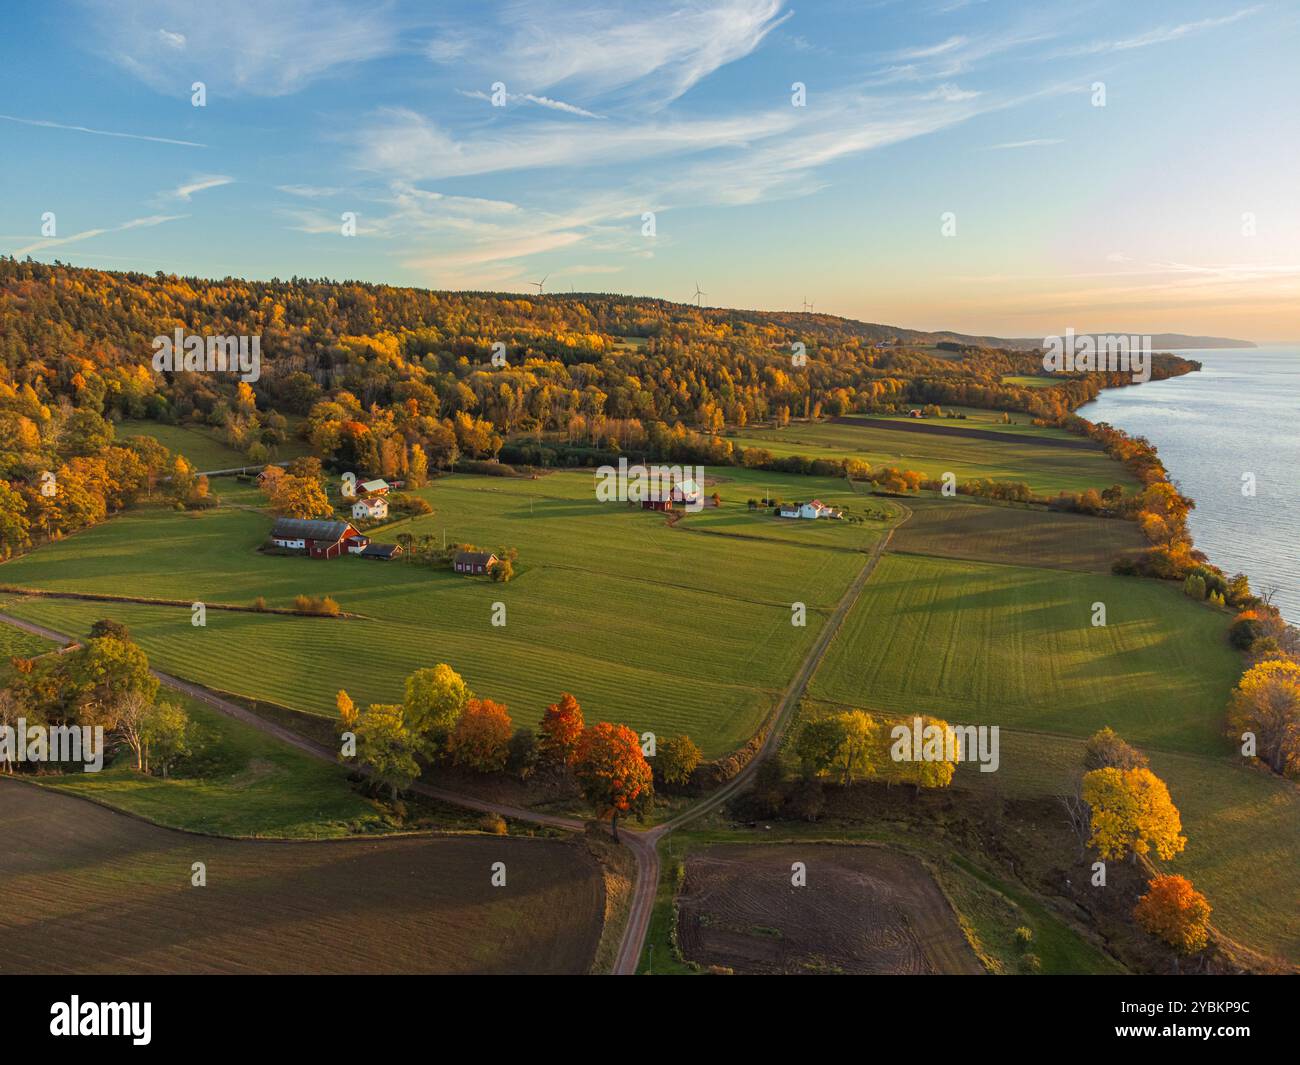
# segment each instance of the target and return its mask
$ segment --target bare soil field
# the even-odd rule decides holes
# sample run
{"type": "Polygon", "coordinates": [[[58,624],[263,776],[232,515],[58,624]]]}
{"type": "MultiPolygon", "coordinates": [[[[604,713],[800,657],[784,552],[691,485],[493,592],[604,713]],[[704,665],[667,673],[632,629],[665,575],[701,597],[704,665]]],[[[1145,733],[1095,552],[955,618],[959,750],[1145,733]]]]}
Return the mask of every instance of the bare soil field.
{"type": "Polygon", "coordinates": [[[985,562],[1108,573],[1114,560],[1122,555],[1134,558],[1147,546],[1135,522],[1068,513],[973,502],[960,498],[923,497],[907,501],[914,515],[897,529],[890,548],[895,551],[985,562]]]}
{"type": "Polygon", "coordinates": [[[586,973],[594,960],[606,905],[600,869],[580,842],[502,837],[427,837],[309,842],[241,841],[194,835],[158,827],[80,800],[14,781],[0,780],[0,901],[0,973],[586,973]],[[206,864],[206,887],[190,886],[194,862],[206,864]],[[492,887],[492,866],[505,863],[506,886],[492,887]]]}
{"type": "Polygon", "coordinates": [[[916,858],[880,847],[821,844],[746,845],[718,844],[691,852],[686,861],[685,879],[678,900],[678,942],[684,957],[703,966],[724,966],[739,973],[976,974],[984,972],[960,929],[953,910],[928,871],[916,858]],[[792,886],[792,862],[806,864],[807,886],[792,886]]]}

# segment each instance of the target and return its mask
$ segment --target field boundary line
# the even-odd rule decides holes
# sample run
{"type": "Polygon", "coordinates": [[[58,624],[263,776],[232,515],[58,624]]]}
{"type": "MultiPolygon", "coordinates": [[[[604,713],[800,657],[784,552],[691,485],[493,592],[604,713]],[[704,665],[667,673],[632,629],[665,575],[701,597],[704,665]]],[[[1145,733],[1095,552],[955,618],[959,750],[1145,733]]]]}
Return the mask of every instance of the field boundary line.
{"type": "Polygon", "coordinates": [[[0,585],[0,594],[7,594],[43,598],[68,599],[93,602],[124,603],[139,605],[191,609],[195,603],[201,603],[206,608],[235,612],[333,620],[375,620],[370,616],[343,611],[336,615],[304,613],[281,607],[267,607],[260,609],[251,606],[206,602],[199,600],[189,601],[113,595],[108,593],[83,593],[35,589],[9,585],[0,585]]]}

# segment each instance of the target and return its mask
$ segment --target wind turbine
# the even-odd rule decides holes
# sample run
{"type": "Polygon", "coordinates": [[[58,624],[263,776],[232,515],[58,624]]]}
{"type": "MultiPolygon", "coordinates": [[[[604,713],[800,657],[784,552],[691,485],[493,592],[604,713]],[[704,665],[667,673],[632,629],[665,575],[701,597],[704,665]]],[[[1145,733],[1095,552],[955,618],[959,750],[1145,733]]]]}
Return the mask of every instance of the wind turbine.
{"type": "Polygon", "coordinates": [[[697,280],[695,287],[694,297],[697,303],[697,307],[701,306],[701,297],[707,294],[700,289],[697,280]]]}
{"type": "Polygon", "coordinates": [[[531,285],[537,287],[539,297],[543,294],[545,281],[549,278],[549,273],[544,276],[542,280],[538,282],[527,282],[531,285]]]}

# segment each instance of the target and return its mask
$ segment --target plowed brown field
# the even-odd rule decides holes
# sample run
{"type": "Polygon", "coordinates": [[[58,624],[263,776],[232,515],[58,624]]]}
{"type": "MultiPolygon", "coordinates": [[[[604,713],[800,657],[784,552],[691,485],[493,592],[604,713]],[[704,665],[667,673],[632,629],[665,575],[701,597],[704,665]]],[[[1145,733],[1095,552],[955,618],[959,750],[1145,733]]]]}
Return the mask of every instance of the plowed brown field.
{"type": "Polygon", "coordinates": [[[959,928],[951,907],[926,868],[916,858],[879,847],[817,844],[751,845],[714,845],[693,851],[687,856],[685,881],[678,899],[678,941],[684,957],[699,964],[724,966],[740,973],[784,973],[836,972],[870,974],[982,973],[982,968],[959,928]],[[792,862],[806,864],[807,886],[792,886],[792,862]]]}
{"type": "Polygon", "coordinates": [[[284,843],[211,838],[164,829],[71,797],[14,781],[0,780],[0,973],[584,973],[593,961],[602,926],[605,890],[597,865],[579,843],[506,837],[436,837],[284,843]],[[206,863],[207,887],[190,886],[193,862],[206,863]],[[506,887],[492,887],[490,880],[494,862],[506,863],[506,887]]]}

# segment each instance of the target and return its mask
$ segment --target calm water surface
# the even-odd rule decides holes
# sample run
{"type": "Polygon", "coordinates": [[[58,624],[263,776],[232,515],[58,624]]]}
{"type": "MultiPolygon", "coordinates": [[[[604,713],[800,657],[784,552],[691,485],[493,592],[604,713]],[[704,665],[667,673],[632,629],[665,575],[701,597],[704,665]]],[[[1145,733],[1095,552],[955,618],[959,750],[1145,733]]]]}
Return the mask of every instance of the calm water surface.
{"type": "Polygon", "coordinates": [[[1174,482],[1197,502],[1188,522],[1196,545],[1227,573],[1246,572],[1255,591],[1276,585],[1275,601],[1289,621],[1300,624],[1300,395],[1300,343],[1252,349],[1178,352],[1203,363],[1203,370],[1182,377],[1106,391],[1097,400],[1079,409],[1080,415],[1092,421],[1104,421],[1155,444],[1174,482]],[[1243,477],[1247,473],[1255,474],[1255,496],[1242,495],[1243,477]]]}

